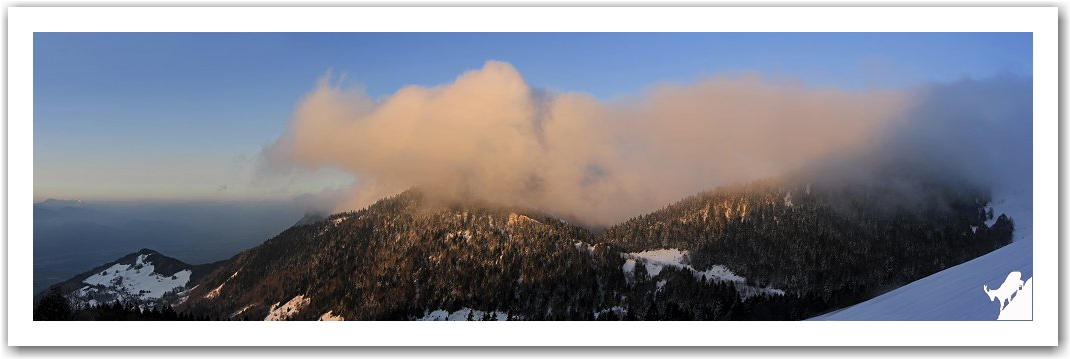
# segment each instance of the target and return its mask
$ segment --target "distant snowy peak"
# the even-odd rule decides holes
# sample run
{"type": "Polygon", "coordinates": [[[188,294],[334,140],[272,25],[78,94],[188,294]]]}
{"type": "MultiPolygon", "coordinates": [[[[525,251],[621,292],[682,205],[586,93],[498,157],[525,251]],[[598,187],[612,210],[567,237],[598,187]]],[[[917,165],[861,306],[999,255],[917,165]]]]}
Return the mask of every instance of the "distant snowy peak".
{"type": "Polygon", "coordinates": [[[78,200],[63,200],[50,198],[41,202],[35,203],[35,207],[41,208],[52,209],[58,209],[70,207],[78,207],[82,205],[82,201],[78,200]]]}
{"type": "Polygon", "coordinates": [[[33,207],[35,220],[40,220],[44,221],[58,217],[80,214],[90,213],[91,211],[89,207],[83,205],[82,201],[76,200],[66,200],[48,199],[42,202],[34,203],[33,207]]]}
{"type": "Polygon", "coordinates": [[[177,293],[185,290],[185,286],[189,281],[192,271],[188,269],[177,271],[169,276],[155,271],[155,267],[145,254],[139,254],[134,263],[128,264],[117,263],[106,269],[83,280],[84,287],[74,293],[76,298],[85,298],[91,300],[101,294],[129,299],[133,299],[144,302],[149,301],[156,301],[168,293],[177,293]]]}
{"type": "Polygon", "coordinates": [[[163,305],[173,305],[183,301],[192,281],[195,267],[173,258],[165,256],[150,249],[142,249],[77,276],[58,285],[74,306],[102,305],[117,301],[124,302],[134,302],[147,307],[157,307],[163,305]]]}

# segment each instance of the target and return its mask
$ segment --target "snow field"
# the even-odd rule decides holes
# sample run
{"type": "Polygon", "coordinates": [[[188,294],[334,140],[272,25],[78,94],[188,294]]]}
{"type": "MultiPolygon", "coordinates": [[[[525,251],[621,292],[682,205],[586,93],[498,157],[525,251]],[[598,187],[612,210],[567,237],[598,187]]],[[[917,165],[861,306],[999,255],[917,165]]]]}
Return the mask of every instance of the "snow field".
{"type": "MultiPolygon", "coordinates": [[[[666,266],[672,267],[688,271],[698,280],[725,282],[734,282],[743,299],[758,295],[783,295],[785,291],[778,289],[765,287],[765,288],[754,287],[746,284],[746,278],[736,275],[724,266],[716,265],[705,271],[699,271],[687,263],[688,252],[676,249],[657,249],[634,253],[624,253],[626,259],[622,269],[626,274],[631,275],[634,271],[635,265],[642,262],[646,271],[652,278],[657,277],[666,266]]],[[[661,280],[658,284],[659,290],[665,283],[661,280]]]]}
{"type": "Polygon", "coordinates": [[[130,294],[142,300],[153,300],[161,298],[165,293],[172,291],[176,288],[184,288],[188,282],[192,272],[188,270],[179,271],[172,276],[164,276],[154,272],[154,264],[145,261],[147,255],[138,255],[135,264],[116,264],[96,274],[87,278],[82,282],[88,286],[79,289],[78,295],[85,297],[91,291],[97,291],[101,287],[110,288],[130,294]]]}

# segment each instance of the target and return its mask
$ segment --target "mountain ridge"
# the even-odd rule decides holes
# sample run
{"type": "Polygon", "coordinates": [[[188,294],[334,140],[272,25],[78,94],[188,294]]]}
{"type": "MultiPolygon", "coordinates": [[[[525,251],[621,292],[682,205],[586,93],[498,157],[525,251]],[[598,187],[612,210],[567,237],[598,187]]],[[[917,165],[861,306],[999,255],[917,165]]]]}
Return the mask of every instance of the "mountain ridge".
{"type": "Polygon", "coordinates": [[[223,261],[195,265],[191,265],[148,248],[143,248],[137,251],[74,276],[67,280],[48,287],[34,297],[35,304],[55,288],[66,294],[74,307],[104,304],[117,300],[124,301],[132,301],[148,307],[168,306],[178,304],[184,291],[189,289],[185,284],[198,282],[201,278],[223,261]],[[178,284],[170,288],[160,288],[159,285],[178,284]],[[157,285],[151,284],[152,280],[156,280],[157,285]],[[135,283],[135,277],[141,281],[135,283]]]}
{"type": "Polygon", "coordinates": [[[606,229],[600,234],[541,212],[474,201],[459,203],[438,200],[415,187],[359,210],[333,214],[315,222],[303,220],[268,240],[218,263],[189,283],[180,300],[174,300],[177,310],[217,319],[276,320],[407,320],[479,316],[511,320],[612,320],[616,319],[725,320],[756,319],[798,320],[858,302],[1001,246],[1014,227],[1001,217],[992,224],[988,193],[979,188],[902,177],[896,187],[866,186],[844,187],[778,179],[707,190],[606,229]],[[903,181],[908,181],[922,204],[884,206],[881,201],[895,199],[903,181]],[[466,310],[467,315],[448,314],[466,310]]]}

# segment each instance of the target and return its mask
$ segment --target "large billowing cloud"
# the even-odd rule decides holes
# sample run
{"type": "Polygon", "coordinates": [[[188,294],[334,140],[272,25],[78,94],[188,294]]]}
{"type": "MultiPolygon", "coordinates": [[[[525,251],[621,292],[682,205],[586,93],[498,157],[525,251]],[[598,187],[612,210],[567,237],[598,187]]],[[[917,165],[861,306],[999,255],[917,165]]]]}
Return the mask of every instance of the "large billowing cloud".
{"type": "Polygon", "coordinates": [[[907,116],[919,99],[907,91],[848,91],[769,82],[755,75],[705,78],[687,85],[661,84],[631,98],[609,102],[578,93],[549,93],[531,88],[516,69],[507,63],[490,61],[481,69],[464,73],[451,83],[437,87],[408,86],[377,102],[359,91],[336,86],[325,78],[298,106],[288,132],[263,152],[268,161],[310,168],[337,167],[353,174],[356,180],[333,210],[357,209],[413,186],[453,199],[473,198],[498,203],[536,208],[592,225],[608,225],[653,210],[693,193],[722,185],[778,175],[832,153],[858,150],[879,139],[907,116]]]}

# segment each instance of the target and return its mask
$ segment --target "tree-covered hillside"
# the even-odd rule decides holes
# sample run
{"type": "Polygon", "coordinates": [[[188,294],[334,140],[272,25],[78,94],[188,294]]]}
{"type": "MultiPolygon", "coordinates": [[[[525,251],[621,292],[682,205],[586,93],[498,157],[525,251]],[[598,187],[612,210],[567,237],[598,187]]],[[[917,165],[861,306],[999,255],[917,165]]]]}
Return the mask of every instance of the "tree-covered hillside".
{"type": "MultiPolygon", "coordinates": [[[[359,210],[303,221],[271,239],[211,267],[211,271],[190,280],[175,312],[187,317],[221,320],[412,320],[416,319],[525,320],[797,320],[850,305],[1009,244],[1014,222],[987,207],[990,197],[984,187],[918,172],[889,170],[860,181],[828,181],[803,176],[785,177],[726,187],[695,195],[607,229],[596,236],[590,230],[533,210],[503,207],[480,202],[459,203],[443,200],[414,188],[359,210]]],[[[76,307],[73,318],[100,318],[99,314],[79,314],[76,307]]]]}
{"type": "Polygon", "coordinates": [[[455,312],[466,308],[514,319],[795,319],[849,305],[1008,244],[1013,225],[1005,215],[993,220],[987,192],[977,187],[917,176],[900,175],[863,183],[805,183],[784,178],[722,188],[699,194],[608,229],[596,237],[586,229],[536,212],[477,203],[442,203],[414,188],[359,211],[337,214],[314,224],[296,226],[255,248],[239,254],[199,284],[180,309],[224,319],[265,319],[288,309],[282,319],[314,319],[337,316],[350,320],[421,319],[436,311],[455,312]],[[644,256],[645,251],[674,249],[683,256],[674,262],[644,256]]]}
{"type": "Polygon", "coordinates": [[[920,176],[914,172],[880,172],[880,180],[861,182],[817,182],[793,181],[785,178],[723,188],[695,195],[655,212],[635,218],[607,230],[600,238],[606,243],[631,251],[659,248],[677,248],[689,251],[689,263],[701,270],[717,265],[725,266],[754,284],[779,288],[798,296],[813,296],[829,302],[832,307],[848,305],[976,257],[1010,243],[1013,221],[1001,214],[997,219],[988,205],[991,196],[984,188],[942,178],[920,176]]]}

